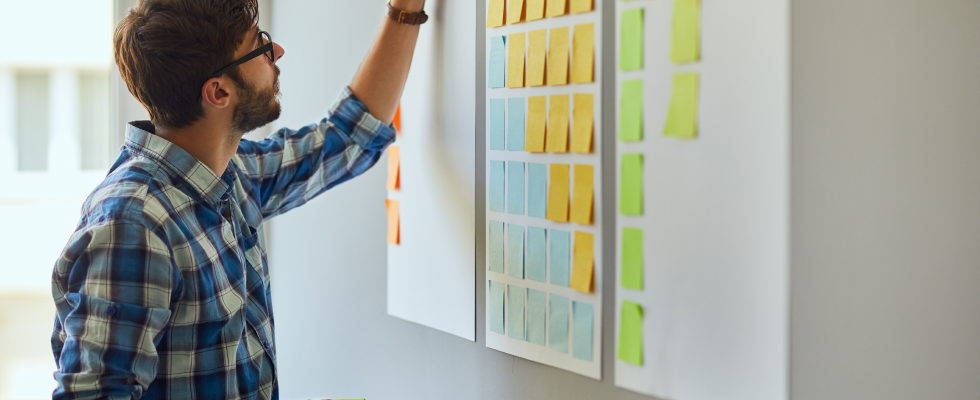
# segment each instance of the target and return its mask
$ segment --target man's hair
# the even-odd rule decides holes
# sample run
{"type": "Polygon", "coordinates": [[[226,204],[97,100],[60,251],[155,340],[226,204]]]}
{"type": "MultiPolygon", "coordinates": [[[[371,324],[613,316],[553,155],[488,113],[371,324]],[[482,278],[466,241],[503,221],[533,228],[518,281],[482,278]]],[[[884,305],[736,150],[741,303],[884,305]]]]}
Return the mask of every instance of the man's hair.
{"type": "Polygon", "coordinates": [[[249,34],[258,20],[258,0],[141,0],[117,26],[114,35],[114,58],[122,79],[130,92],[148,111],[153,124],[173,129],[185,127],[202,118],[204,111],[199,100],[203,84],[213,73],[231,62],[236,50],[249,34]]]}

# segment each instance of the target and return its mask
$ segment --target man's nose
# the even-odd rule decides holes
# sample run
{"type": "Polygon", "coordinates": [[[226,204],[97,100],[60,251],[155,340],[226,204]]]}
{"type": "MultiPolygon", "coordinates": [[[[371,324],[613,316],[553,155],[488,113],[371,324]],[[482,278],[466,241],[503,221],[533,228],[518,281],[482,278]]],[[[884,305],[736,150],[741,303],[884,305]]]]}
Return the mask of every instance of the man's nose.
{"type": "Polygon", "coordinates": [[[273,42],[274,52],[274,56],[276,61],[283,57],[285,51],[284,48],[277,43],[273,42]]]}

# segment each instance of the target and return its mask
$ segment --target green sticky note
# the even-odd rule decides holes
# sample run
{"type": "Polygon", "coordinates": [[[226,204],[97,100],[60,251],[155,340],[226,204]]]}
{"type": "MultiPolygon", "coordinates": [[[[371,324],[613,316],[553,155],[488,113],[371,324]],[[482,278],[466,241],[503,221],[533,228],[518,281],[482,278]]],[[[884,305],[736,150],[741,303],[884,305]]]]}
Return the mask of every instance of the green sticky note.
{"type": "Polygon", "coordinates": [[[620,213],[624,215],[643,215],[642,198],[642,154],[637,153],[635,154],[624,154],[622,157],[620,191],[620,213]]]}
{"type": "Polygon", "coordinates": [[[620,70],[624,71],[637,70],[642,69],[643,17],[643,9],[641,8],[627,10],[622,13],[620,39],[620,70]]]}
{"type": "Polygon", "coordinates": [[[698,61],[700,57],[699,46],[700,16],[700,0],[676,0],[674,4],[674,12],[672,22],[671,45],[670,56],[673,63],[688,63],[698,61]]]}
{"type": "Polygon", "coordinates": [[[673,88],[669,110],[664,129],[664,135],[682,138],[694,138],[697,134],[698,83],[698,73],[675,73],[673,80],[673,88]]]}
{"type": "Polygon", "coordinates": [[[643,366],[642,347],[642,307],[638,304],[628,301],[623,301],[621,313],[618,349],[617,354],[617,358],[626,362],[639,366],[643,366]]]}
{"type": "Polygon", "coordinates": [[[642,140],[642,103],[643,83],[641,79],[636,79],[632,80],[627,80],[622,83],[622,94],[619,118],[619,140],[624,141],[638,141],[642,140]]]}
{"type": "Polygon", "coordinates": [[[633,228],[625,227],[622,232],[622,252],[621,283],[622,287],[632,289],[639,290],[643,290],[643,251],[642,230],[638,228],[633,228]]]}

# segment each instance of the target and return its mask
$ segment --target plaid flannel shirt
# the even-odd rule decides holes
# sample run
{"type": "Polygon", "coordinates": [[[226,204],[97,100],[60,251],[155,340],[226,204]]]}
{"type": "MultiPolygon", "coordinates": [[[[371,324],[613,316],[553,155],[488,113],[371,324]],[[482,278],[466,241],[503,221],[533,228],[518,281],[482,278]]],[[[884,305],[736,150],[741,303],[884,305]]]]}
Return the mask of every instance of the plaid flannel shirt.
{"type": "Polygon", "coordinates": [[[57,311],[51,345],[57,363],[55,399],[96,398],[129,399],[278,399],[271,287],[262,229],[262,221],[301,205],[326,190],[368,170],[394,139],[394,130],[371,116],[363,103],[346,88],[323,121],[296,130],[282,129],[260,142],[244,141],[220,178],[186,151],[155,135],[149,121],[130,123],[126,144],[110,172],[84,203],[81,220],[54,268],[52,289],[57,311]]]}

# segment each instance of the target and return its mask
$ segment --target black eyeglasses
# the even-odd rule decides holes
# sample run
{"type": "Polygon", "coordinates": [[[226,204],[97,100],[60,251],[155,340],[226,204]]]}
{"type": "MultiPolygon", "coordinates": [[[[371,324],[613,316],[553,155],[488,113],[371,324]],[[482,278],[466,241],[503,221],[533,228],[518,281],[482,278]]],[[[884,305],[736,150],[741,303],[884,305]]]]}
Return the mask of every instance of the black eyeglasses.
{"type": "Polygon", "coordinates": [[[263,54],[274,64],[275,60],[273,43],[271,40],[271,35],[267,32],[263,31],[259,31],[259,46],[258,48],[212,74],[211,78],[218,77],[235,67],[251,60],[263,54]]]}

